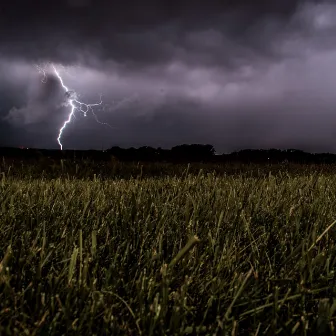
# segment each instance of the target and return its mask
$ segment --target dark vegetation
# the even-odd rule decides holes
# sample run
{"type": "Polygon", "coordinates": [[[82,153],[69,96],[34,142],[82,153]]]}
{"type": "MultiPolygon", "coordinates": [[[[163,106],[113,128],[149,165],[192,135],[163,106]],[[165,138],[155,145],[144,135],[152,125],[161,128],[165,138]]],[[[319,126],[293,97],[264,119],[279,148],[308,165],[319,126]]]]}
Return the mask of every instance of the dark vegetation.
{"type": "Polygon", "coordinates": [[[263,150],[243,150],[227,154],[218,155],[212,145],[193,144],[176,146],[170,149],[154,148],[148,146],[137,148],[130,148],[126,149],[118,147],[113,147],[107,150],[102,151],[96,150],[62,150],[29,149],[11,148],[0,148],[0,156],[8,158],[35,160],[41,158],[48,158],[56,160],[65,159],[70,159],[102,161],[108,161],[113,157],[119,161],[128,162],[162,162],[181,163],[192,162],[215,163],[238,163],[275,164],[284,163],[309,164],[329,164],[336,163],[336,155],[329,153],[318,153],[314,154],[295,149],[279,150],[275,149],[263,150]]]}
{"type": "Polygon", "coordinates": [[[193,147],[176,147],[170,151],[148,148],[124,150],[116,147],[104,152],[57,151],[1,149],[0,176],[0,335],[278,335],[331,335],[335,333],[336,292],[336,184],[334,156],[330,154],[313,155],[299,151],[243,151],[227,155],[215,155],[213,147],[197,145],[193,147]]]}

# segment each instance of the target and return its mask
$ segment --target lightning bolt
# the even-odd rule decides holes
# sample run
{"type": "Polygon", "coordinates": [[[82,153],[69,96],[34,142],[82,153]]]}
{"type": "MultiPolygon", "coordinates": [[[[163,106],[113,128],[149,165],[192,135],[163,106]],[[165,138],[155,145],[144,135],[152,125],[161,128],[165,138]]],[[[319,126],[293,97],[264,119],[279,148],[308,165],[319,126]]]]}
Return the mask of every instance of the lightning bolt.
{"type": "MultiPolygon", "coordinates": [[[[87,104],[80,101],[76,92],[68,88],[65,84],[59,70],[50,62],[48,62],[49,67],[50,66],[57,77],[63,89],[64,89],[67,100],[63,105],[72,107],[67,119],[64,122],[62,126],[59,130],[57,141],[62,151],[63,147],[61,140],[64,131],[69,123],[76,117],[75,112],[80,111],[85,118],[90,110],[97,123],[107,126],[114,130],[116,128],[105,122],[101,122],[98,118],[93,109],[93,107],[100,106],[103,104],[102,95],[100,95],[100,102],[96,103],[87,104]]],[[[111,112],[116,110],[120,108],[124,105],[138,99],[138,94],[133,94],[133,95],[120,101],[113,107],[109,106],[108,110],[111,112]]],[[[42,76],[41,82],[46,84],[47,80],[47,76],[45,68],[47,67],[47,63],[43,66],[35,65],[37,70],[42,76]]],[[[103,110],[105,111],[107,106],[103,106],[103,110]]]]}
{"type": "Polygon", "coordinates": [[[100,100],[98,103],[88,104],[82,102],[77,99],[77,93],[74,91],[70,91],[68,87],[64,83],[62,78],[59,72],[53,64],[52,67],[62,86],[68,96],[68,103],[71,107],[71,110],[69,114],[68,118],[60,129],[57,139],[59,145],[62,151],[63,147],[61,142],[61,138],[64,130],[71,121],[74,116],[76,109],[83,113],[84,116],[87,116],[87,111],[91,111],[96,121],[101,124],[109,127],[113,129],[113,127],[107,123],[99,121],[98,117],[93,111],[92,107],[102,105],[102,95],[100,95],[100,100]]]}

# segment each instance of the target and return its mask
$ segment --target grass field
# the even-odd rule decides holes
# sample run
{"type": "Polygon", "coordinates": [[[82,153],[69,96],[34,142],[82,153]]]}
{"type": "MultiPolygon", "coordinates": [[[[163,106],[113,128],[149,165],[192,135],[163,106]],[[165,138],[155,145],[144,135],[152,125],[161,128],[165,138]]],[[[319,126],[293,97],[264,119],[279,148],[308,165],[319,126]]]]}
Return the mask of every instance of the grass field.
{"type": "Polygon", "coordinates": [[[0,335],[7,335],[90,335],[218,335],[333,334],[336,305],[336,245],[336,176],[330,170],[328,174],[300,169],[301,174],[235,174],[229,175],[206,172],[206,167],[197,174],[191,174],[192,166],[154,177],[139,172],[128,178],[100,178],[93,168],[85,173],[76,164],[69,176],[62,163],[58,173],[40,173],[39,177],[32,173],[36,167],[12,169],[2,166],[0,186],[0,335]]]}

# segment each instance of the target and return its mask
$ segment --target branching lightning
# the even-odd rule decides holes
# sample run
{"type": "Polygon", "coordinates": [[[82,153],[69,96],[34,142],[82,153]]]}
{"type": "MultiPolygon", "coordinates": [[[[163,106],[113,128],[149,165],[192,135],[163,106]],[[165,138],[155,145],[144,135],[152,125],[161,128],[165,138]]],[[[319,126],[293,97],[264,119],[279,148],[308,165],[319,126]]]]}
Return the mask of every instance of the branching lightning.
{"type": "MultiPolygon", "coordinates": [[[[60,129],[58,134],[57,141],[62,151],[63,147],[61,140],[62,135],[64,131],[67,126],[75,116],[75,111],[77,110],[81,112],[86,117],[88,112],[90,111],[94,117],[97,122],[103,125],[105,125],[113,129],[115,129],[107,123],[99,121],[98,117],[94,112],[93,107],[99,106],[103,103],[102,99],[102,95],[100,95],[100,101],[97,103],[86,104],[78,100],[78,96],[76,92],[68,88],[64,83],[63,79],[60,74],[60,73],[52,63],[51,66],[53,71],[59,80],[61,85],[65,92],[66,100],[65,105],[71,107],[70,113],[60,129]]],[[[41,66],[36,65],[37,70],[43,75],[42,80],[41,78],[42,83],[46,83],[47,77],[45,70],[41,66]]]]}

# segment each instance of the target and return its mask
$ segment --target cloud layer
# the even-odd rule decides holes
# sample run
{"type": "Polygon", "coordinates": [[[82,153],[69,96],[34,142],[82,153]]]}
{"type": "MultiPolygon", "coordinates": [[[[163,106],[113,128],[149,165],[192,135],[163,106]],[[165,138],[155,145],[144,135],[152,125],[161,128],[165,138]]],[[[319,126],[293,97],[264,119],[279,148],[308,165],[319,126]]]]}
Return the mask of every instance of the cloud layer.
{"type": "Polygon", "coordinates": [[[125,7],[113,7],[107,2],[69,0],[51,11],[43,2],[36,8],[22,8],[17,15],[9,4],[3,7],[2,13],[6,14],[7,21],[0,21],[0,37],[3,42],[0,51],[0,111],[2,117],[0,124],[0,143],[16,145],[24,141],[28,146],[57,147],[57,134],[70,109],[64,105],[64,90],[46,62],[53,62],[62,75],[67,86],[78,93],[82,101],[89,103],[99,101],[99,93],[103,94],[104,105],[95,112],[101,121],[109,123],[113,129],[97,123],[92,114],[84,118],[79,112],[64,134],[63,143],[65,148],[100,148],[114,145],[129,146],[147,145],[168,147],[181,143],[211,142],[219,152],[243,148],[296,147],[313,151],[335,151],[334,137],[336,97],[334,91],[336,80],[336,48],[333,43],[336,32],[336,5],[326,1],[258,1],[254,2],[232,1],[205,7],[195,2],[175,5],[170,2],[159,7],[155,2],[145,1],[141,7],[123,2],[125,7]],[[36,65],[44,66],[48,80],[43,84],[43,74],[37,71],[36,65]]]}

